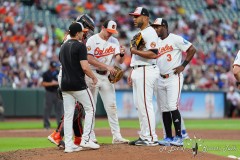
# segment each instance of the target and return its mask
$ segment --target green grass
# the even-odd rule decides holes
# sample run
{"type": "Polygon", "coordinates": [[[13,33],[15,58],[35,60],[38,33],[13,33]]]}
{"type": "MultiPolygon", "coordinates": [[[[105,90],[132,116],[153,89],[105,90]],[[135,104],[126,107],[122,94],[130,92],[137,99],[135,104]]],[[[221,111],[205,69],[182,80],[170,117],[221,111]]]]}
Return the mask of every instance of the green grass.
{"type": "MultiPolygon", "coordinates": [[[[56,145],[52,143],[51,143],[47,140],[48,139],[44,137],[38,138],[40,137],[28,138],[27,137],[17,138],[13,137],[15,138],[2,137],[1,139],[0,137],[0,152],[3,152],[17,150],[22,149],[20,150],[28,149],[39,148],[56,147],[56,145]]],[[[112,138],[110,137],[98,137],[99,144],[100,143],[111,143],[112,138]]]]}
{"type": "MultiPolygon", "coordinates": [[[[185,124],[188,130],[189,129],[197,129],[206,130],[210,129],[217,130],[240,130],[240,119],[218,119],[216,120],[185,120],[185,124]]],[[[25,120],[27,121],[23,121],[11,122],[13,121],[0,122],[0,130],[4,130],[21,129],[41,129],[43,128],[43,124],[42,120],[29,121],[25,120]]],[[[121,128],[139,128],[139,124],[138,120],[120,120],[120,124],[121,128]]],[[[108,128],[109,126],[107,119],[96,119],[96,125],[95,123],[96,128],[108,128]]],[[[55,121],[51,121],[52,127],[50,128],[56,128],[57,126],[55,121]]],[[[159,128],[161,128],[161,125],[158,125],[159,128]]]]}
{"type": "MultiPolygon", "coordinates": [[[[203,140],[197,141],[198,145],[198,148],[201,153],[200,154],[200,155],[204,155],[204,153],[209,153],[222,156],[234,155],[238,157],[240,157],[240,140],[210,140],[207,139],[203,140]]],[[[194,143],[188,143],[191,141],[187,140],[189,141],[185,141],[184,146],[184,147],[189,148],[191,148],[191,144],[196,144],[194,143]]]]}
{"type": "MultiPolygon", "coordinates": [[[[0,152],[10,151],[22,149],[42,148],[51,147],[55,147],[55,145],[50,143],[45,137],[41,138],[38,137],[34,138],[25,138],[27,137],[20,138],[16,138],[2,137],[0,140],[0,152]]],[[[204,153],[205,152],[223,156],[234,155],[240,157],[240,140],[204,140],[204,142],[202,145],[202,149],[200,145],[198,149],[204,153]]],[[[187,129],[196,129],[207,130],[211,129],[216,130],[240,130],[240,119],[217,119],[213,120],[185,120],[185,122],[187,129]]],[[[10,121],[0,122],[0,130],[25,129],[43,129],[43,123],[41,119],[40,120],[35,120],[33,121],[29,120],[23,121],[24,120],[18,121],[10,121]]],[[[137,119],[133,120],[120,120],[120,124],[121,128],[139,128],[139,123],[137,119]]],[[[96,123],[95,128],[109,128],[109,125],[107,119],[96,119],[96,123]]],[[[111,143],[112,137],[98,137],[99,144],[106,143],[111,143]]],[[[55,129],[57,126],[55,121],[51,121],[52,129],[55,129]]],[[[126,137],[133,141],[133,137],[126,137]]],[[[161,128],[161,125],[159,123],[158,128],[161,128]]]]}
{"type": "Polygon", "coordinates": [[[214,120],[186,120],[185,123],[186,127],[187,125],[187,129],[193,129],[210,130],[208,129],[217,130],[240,130],[240,119],[218,119],[214,120]]]}

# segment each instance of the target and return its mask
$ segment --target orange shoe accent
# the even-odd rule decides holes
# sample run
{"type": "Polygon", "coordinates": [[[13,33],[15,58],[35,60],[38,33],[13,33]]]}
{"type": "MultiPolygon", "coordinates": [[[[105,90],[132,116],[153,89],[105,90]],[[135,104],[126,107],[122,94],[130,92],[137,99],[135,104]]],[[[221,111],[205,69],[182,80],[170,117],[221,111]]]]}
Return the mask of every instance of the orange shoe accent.
{"type": "Polygon", "coordinates": [[[48,136],[48,140],[57,145],[59,145],[59,144],[62,139],[61,135],[60,137],[60,132],[58,132],[54,131],[51,135],[48,136]]]}
{"type": "Polygon", "coordinates": [[[74,140],[74,144],[79,146],[81,142],[81,137],[76,137],[75,135],[74,140]]]}
{"type": "Polygon", "coordinates": [[[61,139],[60,132],[56,132],[54,136],[54,139],[61,139]]]}

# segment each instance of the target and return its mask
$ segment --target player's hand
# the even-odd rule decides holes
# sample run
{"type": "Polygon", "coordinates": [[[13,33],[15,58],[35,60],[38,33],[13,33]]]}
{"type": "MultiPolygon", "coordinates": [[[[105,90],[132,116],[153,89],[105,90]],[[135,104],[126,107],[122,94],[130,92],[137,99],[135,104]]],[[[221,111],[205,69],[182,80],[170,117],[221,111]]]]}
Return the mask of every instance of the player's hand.
{"type": "Polygon", "coordinates": [[[125,47],[121,45],[120,48],[120,52],[121,54],[125,54],[126,52],[126,51],[125,47]]]}
{"type": "Polygon", "coordinates": [[[128,85],[131,86],[132,86],[132,77],[131,79],[132,70],[131,70],[129,75],[127,79],[128,85]]]}
{"type": "Polygon", "coordinates": [[[132,54],[136,54],[137,48],[136,47],[132,47],[131,46],[130,51],[132,54]]]}
{"type": "Polygon", "coordinates": [[[116,72],[117,72],[115,68],[112,66],[108,66],[107,69],[110,73],[111,75],[115,76],[116,72]]]}
{"type": "Polygon", "coordinates": [[[93,77],[92,80],[92,86],[95,86],[97,84],[98,80],[96,77],[93,77]]]}
{"type": "Polygon", "coordinates": [[[176,75],[180,73],[184,70],[184,66],[181,65],[173,69],[174,71],[175,76],[176,75]]]}

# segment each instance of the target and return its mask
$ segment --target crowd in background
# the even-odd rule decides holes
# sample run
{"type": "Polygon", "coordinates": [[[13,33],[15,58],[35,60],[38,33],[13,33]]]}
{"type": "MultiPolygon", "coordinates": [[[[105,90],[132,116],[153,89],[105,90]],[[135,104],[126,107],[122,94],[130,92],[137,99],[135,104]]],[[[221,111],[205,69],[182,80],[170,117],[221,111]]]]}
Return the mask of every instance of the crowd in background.
{"type": "Polygon", "coordinates": [[[60,27],[56,24],[47,25],[42,21],[37,22],[23,18],[24,6],[35,6],[36,10],[49,11],[50,15],[56,15],[58,19],[72,21],[81,14],[87,13],[94,19],[96,26],[95,33],[101,30],[101,23],[108,18],[117,21],[119,34],[117,36],[121,45],[124,45],[128,50],[124,63],[121,67],[125,70],[124,78],[116,84],[116,89],[121,89],[130,88],[127,84],[127,78],[130,68],[129,68],[131,57],[129,51],[129,44],[130,40],[136,33],[132,18],[127,14],[138,6],[143,6],[150,10],[151,21],[158,17],[163,17],[168,20],[170,32],[180,35],[194,44],[197,48],[197,52],[191,62],[184,71],[185,80],[184,83],[184,89],[219,90],[226,90],[231,86],[235,84],[235,78],[231,72],[232,64],[237,52],[240,48],[240,23],[239,19],[227,19],[217,16],[213,18],[208,18],[205,13],[212,10],[219,14],[225,10],[230,11],[240,16],[240,1],[236,0],[200,0],[202,5],[199,5],[197,10],[189,14],[189,10],[192,6],[187,7],[181,4],[184,2],[190,3],[194,0],[169,0],[161,1],[139,0],[130,1],[122,0],[97,0],[93,1],[89,0],[73,0],[69,1],[61,0],[36,0],[32,3],[27,1],[19,2],[12,2],[6,1],[0,2],[0,87],[24,88],[29,87],[40,87],[41,76],[43,72],[47,70],[50,60],[57,60],[62,39],[67,30],[69,24],[65,27],[60,27]]]}

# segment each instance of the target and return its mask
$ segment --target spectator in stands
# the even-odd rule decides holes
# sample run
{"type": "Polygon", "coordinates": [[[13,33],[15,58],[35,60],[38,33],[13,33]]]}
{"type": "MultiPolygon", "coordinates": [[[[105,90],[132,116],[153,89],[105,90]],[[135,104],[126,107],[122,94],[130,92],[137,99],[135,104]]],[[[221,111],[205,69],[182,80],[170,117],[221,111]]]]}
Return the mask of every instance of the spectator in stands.
{"type": "MultiPolygon", "coordinates": [[[[12,86],[14,71],[20,82],[18,84],[24,84],[25,78],[19,78],[21,72],[25,72],[29,84],[25,87],[39,87],[39,77],[47,68],[48,64],[52,59],[57,60],[60,45],[64,36],[65,31],[68,26],[63,27],[75,16],[87,12],[93,17],[96,25],[100,27],[101,21],[109,18],[114,19],[118,22],[119,29],[119,33],[118,37],[124,45],[128,45],[129,41],[135,33],[134,27],[132,19],[125,15],[130,11],[132,6],[147,5],[152,9],[151,17],[155,17],[160,14],[175,25],[169,27],[175,34],[184,33],[183,36],[193,42],[197,49],[202,51],[196,54],[191,63],[193,66],[193,74],[191,82],[184,81],[190,85],[194,85],[199,89],[203,88],[199,84],[200,78],[202,83],[209,75],[203,74],[207,77],[201,77],[201,69],[205,72],[208,67],[212,65],[216,65],[227,68],[226,71],[215,69],[215,75],[218,79],[213,81],[213,86],[212,90],[226,89],[229,84],[233,83],[231,79],[232,75],[230,65],[231,58],[235,56],[236,51],[240,49],[240,42],[239,11],[240,5],[239,1],[233,0],[206,0],[202,1],[186,0],[181,0],[181,5],[175,0],[165,2],[144,0],[138,1],[126,1],[107,0],[94,3],[90,0],[85,0],[81,1],[77,0],[62,0],[58,1],[54,0],[42,1],[38,0],[30,2],[23,1],[19,2],[10,2],[5,0],[0,2],[0,70],[6,77],[6,81],[1,85],[8,86],[12,86]],[[196,5],[188,5],[194,3],[196,5]]],[[[129,88],[124,78],[118,83],[116,88],[129,88]]],[[[125,58],[126,59],[123,66],[126,76],[129,69],[129,58],[125,58]]],[[[126,57],[130,57],[132,55],[126,55],[126,57]]],[[[15,86],[20,88],[20,85],[15,86]]]]}

